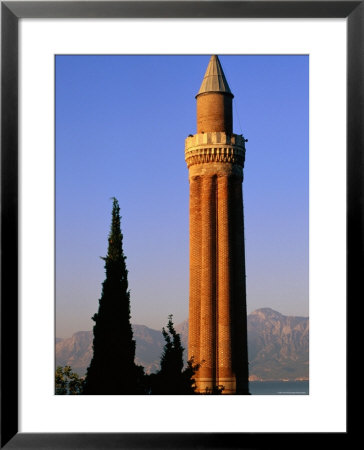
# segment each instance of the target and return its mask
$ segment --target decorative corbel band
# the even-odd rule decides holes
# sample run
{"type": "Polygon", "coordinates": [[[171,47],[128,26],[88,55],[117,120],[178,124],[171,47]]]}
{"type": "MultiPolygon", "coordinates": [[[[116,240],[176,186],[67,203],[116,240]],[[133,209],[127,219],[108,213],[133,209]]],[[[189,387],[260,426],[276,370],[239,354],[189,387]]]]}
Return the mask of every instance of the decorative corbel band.
{"type": "Polygon", "coordinates": [[[245,150],[241,148],[237,147],[205,147],[203,148],[197,148],[186,149],[185,154],[185,158],[188,168],[195,164],[199,164],[213,162],[229,163],[236,164],[244,168],[245,150]]]}

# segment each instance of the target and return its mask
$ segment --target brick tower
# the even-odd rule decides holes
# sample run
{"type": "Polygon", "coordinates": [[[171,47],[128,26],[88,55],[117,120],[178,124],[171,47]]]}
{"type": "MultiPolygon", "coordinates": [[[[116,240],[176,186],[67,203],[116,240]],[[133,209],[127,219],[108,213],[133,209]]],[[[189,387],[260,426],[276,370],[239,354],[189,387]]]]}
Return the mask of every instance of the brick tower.
{"type": "Polygon", "coordinates": [[[245,257],[242,187],[245,152],[245,138],[241,135],[233,134],[232,95],[218,58],[215,54],[210,60],[200,89],[197,95],[197,134],[188,137],[185,142],[185,158],[189,172],[190,196],[190,284],[189,317],[189,358],[194,357],[195,363],[204,361],[195,378],[198,392],[211,391],[214,386],[224,385],[223,394],[248,394],[247,321],[246,310],[245,257]]]}

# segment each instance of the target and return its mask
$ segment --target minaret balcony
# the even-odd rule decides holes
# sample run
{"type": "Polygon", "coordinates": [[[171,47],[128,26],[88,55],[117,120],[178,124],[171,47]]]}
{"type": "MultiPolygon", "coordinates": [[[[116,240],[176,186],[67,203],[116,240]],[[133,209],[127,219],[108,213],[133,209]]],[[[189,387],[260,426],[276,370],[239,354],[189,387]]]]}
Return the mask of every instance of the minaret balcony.
{"type": "Polygon", "coordinates": [[[241,135],[229,134],[222,132],[207,132],[189,136],[185,141],[185,158],[188,168],[193,165],[213,162],[220,163],[229,163],[236,164],[243,167],[245,158],[245,138],[241,135]]]}
{"type": "Polygon", "coordinates": [[[185,143],[185,149],[193,147],[203,146],[207,144],[217,144],[238,146],[243,148],[245,151],[245,139],[242,135],[232,134],[228,134],[224,132],[206,132],[193,135],[186,138],[185,143]]]}

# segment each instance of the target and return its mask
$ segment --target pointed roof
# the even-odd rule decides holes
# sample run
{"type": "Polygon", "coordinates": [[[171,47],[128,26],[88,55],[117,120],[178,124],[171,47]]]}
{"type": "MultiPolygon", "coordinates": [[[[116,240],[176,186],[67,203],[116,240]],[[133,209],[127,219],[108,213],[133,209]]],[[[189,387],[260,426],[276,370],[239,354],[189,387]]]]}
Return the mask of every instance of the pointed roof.
{"type": "Polygon", "coordinates": [[[221,64],[217,55],[212,55],[211,57],[206,71],[199,91],[196,97],[201,94],[209,92],[220,92],[228,94],[233,95],[230,89],[223,71],[221,64]]]}

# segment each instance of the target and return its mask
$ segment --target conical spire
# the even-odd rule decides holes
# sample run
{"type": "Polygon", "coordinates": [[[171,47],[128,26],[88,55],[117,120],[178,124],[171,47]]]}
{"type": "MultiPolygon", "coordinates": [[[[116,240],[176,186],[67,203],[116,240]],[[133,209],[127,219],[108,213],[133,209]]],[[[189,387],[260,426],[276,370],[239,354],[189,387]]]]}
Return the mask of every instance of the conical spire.
{"type": "Polygon", "coordinates": [[[224,93],[229,94],[233,96],[230,89],[223,71],[221,64],[217,55],[212,55],[210,60],[206,71],[199,91],[196,97],[201,94],[209,92],[220,92],[224,93]]]}

